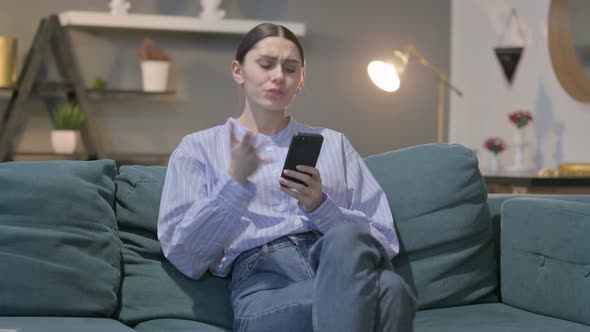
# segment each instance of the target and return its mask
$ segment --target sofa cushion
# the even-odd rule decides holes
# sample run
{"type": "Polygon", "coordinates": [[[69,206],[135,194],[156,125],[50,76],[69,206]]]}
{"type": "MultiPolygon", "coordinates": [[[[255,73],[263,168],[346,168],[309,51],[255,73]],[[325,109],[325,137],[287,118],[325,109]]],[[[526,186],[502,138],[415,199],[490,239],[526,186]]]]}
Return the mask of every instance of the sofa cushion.
{"type": "Polygon", "coordinates": [[[133,325],[143,321],[161,318],[175,318],[199,321],[225,327],[231,328],[233,319],[226,279],[215,277],[207,273],[199,280],[193,280],[183,275],[163,256],[157,237],[157,225],[159,205],[166,169],[158,166],[122,166],[116,180],[117,186],[116,203],[118,224],[120,229],[120,237],[123,243],[124,276],[121,293],[121,306],[117,316],[123,322],[133,325]]]}
{"type": "Polygon", "coordinates": [[[113,207],[115,190],[114,178],[116,171],[114,161],[110,160],[89,161],[18,162],[0,163],[0,245],[0,295],[0,313],[4,316],[109,316],[116,310],[121,272],[121,243],[119,239],[113,207]]]}
{"type": "Polygon", "coordinates": [[[502,296],[505,303],[534,312],[590,325],[590,204],[585,203],[533,198],[519,198],[506,201],[502,206],[501,245],[502,258],[501,262],[502,296]]]}
{"type": "Polygon", "coordinates": [[[187,320],[175,319],[159,319],[141,323],[134,327],[137,332],[159,332],[163,331],[172,332],[229,332],[232,330],[200,322],[187,320]]]}
{"type": "Polygon", "coordinates": [[[404,149],[368,157],[365,162],[387,195],[394,219],[400,245],[400,252],[393,262],[397,271],[416,291],[420,309],[463,305],[476,302],[497,301],[495,293],[497,282],[496,265],[489,211],[486,204],[487,194],[484,180],[478,168],[477,158],[471,150],[459,145],[429,144],[404,149]]]}
{"type": "Polygon", "coordinates": [[[85,318],[63,317],[0,317],[0,332],[78,332],[82,331],[87,332],[134,332],[134,330],[113,319],[103,318],[85,318]]]}
{"type": "Polygon", "coordinates": [[[496,332],[500,331],[505,332],[529,332],[533,331],[538,332],[590,332],[590,327],[572,322],[558,319],[536,314],[500,303],[491,303],[465,306],[427,310],[417,312],[414,322],[414,332],[496,332]]]}

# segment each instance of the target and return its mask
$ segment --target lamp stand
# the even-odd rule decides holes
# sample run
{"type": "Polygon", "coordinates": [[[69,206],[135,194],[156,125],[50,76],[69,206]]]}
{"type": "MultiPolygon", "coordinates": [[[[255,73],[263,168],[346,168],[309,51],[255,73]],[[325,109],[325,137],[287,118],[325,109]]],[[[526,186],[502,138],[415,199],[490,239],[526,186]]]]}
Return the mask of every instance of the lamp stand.
{"type": "Polygon", "coordinates": [[[437,143],[444,143],[445,139],[445,134],[444,132],[446,119],[445,118],[446,114],[445,113],[445,84],[443,80],[439,80],[438,102],[437,121],[437,143]]]}
{"type": "Polygon", "coordinates": [[[462,92],[451,83],[446,75],[432,65],[429,61],[416,51],[414,47],[411,45],[404,50],[409,54],[415,56],[421,64],[430,69],[437,77],[439,84],[438,100],[437,121],[437,143],[445,143],[445,127],[446,119],[445,108],[446,100],[445,94],[447,86],[451,90],[455,92],[458,96],[462,97],[462,92]]]}

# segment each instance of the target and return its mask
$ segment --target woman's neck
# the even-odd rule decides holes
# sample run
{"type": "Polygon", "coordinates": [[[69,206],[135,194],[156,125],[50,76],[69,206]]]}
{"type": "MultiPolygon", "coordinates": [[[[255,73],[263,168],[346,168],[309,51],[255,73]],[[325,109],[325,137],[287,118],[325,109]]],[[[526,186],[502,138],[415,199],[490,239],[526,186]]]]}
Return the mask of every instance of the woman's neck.
{"type": "Polygon", "coordinates": [[[242,114],[237,120],[240,124],[255,133],[260,133],[269,136],[271,136],[279,132],[287,126],[289,121],[288,117],[286,115],[286,110],[282,111],[254,111],[249,108],[245,108],[242,114]]]}

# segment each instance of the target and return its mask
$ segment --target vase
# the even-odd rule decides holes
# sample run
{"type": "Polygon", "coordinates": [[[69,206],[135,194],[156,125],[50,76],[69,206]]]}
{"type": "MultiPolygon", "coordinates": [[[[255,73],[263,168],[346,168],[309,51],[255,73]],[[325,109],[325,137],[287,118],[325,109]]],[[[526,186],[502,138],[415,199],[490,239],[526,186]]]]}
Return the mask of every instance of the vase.
{"type": "Polygon", "coordinates": [[[514,157],[513,164],[505,168],[509,171],[516,172],[527,172],[533,170],[526,164],[526,152],[528,144],[526,137],[526,127],[514,127],[513,132],[513,141],[512,148],[514,157]]]}
{"type": "Polygon", "coordinates": [[[169,61],[155,60],[145,60],[141,62],[143,90],[149,92],[162,92],[166,90],[167,86],[168,77],[169,69],[170,64],[169,61]]]}
{"type": "Polygon", "coordinates": [[[500,170],[500,162],[499,157],[497,154],[493,153],[489,154],[487,171],[490,173],[498,173],[500,170]]]}
{"type": "Polygon", "coordinates": [[[221,19],[226,16],[226,11],[218,8],[221,4],[222,0],[200,0],[201,11],[200,16],[201,19],[216,20],[221,19]]]}
{"type": "Polygon", "coordinates": [[[73,154],[76,149],[78,137],[78,130],[53,130],[51,133],[51,142],[54,152],[58,154],[73,154]]]}
{"type": "Polygon", "coordinates": [[[14,85],[14,79],[16,70],[17,50],[17,40],[14,38],[0,36],[0,87],[8,87],[14,85]]]}
{"type": "Polygon", "coordinates": [[[525,128],[527,127],[520,127],[522,128],[515,127],[513,130],[513,139],[514,145],[522,145],[526,143],[525,140],[525,128]]]}

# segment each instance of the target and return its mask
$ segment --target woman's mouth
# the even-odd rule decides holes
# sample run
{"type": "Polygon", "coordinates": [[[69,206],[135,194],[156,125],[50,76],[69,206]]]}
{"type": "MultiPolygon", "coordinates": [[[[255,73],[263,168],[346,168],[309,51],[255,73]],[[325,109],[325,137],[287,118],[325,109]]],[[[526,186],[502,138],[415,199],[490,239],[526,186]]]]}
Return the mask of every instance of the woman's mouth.
{"type": "Polygon", "coordinates": [[[268,96],[272,98],[281,98],[285,95],[284,94],[283,90],[279,89],[269,89],[265,91],[268,96]]]}

